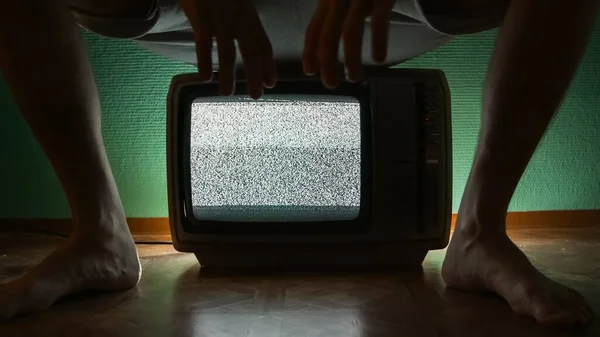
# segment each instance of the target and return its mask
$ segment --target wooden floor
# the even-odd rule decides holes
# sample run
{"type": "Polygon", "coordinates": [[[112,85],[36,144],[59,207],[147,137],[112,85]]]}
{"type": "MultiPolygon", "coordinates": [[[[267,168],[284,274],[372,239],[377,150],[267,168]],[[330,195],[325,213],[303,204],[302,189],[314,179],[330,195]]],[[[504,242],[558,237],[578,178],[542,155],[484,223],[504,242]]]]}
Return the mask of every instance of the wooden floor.
{"type": "MultiPolygon", "coordinates": [[[[597,314],[595,323],[588,327],[576,329],[551,329],[541,327],[529,319],[517,317],[502,300],[493,296],[475,295],[446,289],[439,275],[444,251],[430,252],[421,268],[386,273],[308,274],[245,273],[236,275],[211,273],[200,269],[193,255],[176,253],[170,245],[138,245],[145,273],[138,287],[128,292],[71,298],[55,305],[50,311],[0,324],[0,336],[111,336],[185,336],[336,337],[359,337],[392,336],[413,337],[446,336],[468,337],[523,336],[600,336],[600,324],[597,314]]],[[[596,312],[600,312],[600,226],[596,228],[511,230],[510,234],[535,264],[547,275],[580,291],[587,297],[596,312]]],[[[39,235],[0,234],[0,283],[18,276],[61,242],[61,238],[39,235]]]]}

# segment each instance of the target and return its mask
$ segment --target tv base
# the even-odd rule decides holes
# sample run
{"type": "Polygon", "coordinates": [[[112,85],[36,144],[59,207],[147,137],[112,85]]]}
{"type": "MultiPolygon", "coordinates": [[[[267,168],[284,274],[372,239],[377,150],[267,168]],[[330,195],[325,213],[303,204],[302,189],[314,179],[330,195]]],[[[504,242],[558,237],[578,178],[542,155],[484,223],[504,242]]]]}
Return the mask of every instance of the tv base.
{"type": "Polygon", "coordinates": [[[306,269],[341,268],[345,269],[352,268],[383,268],[421,265],[428,251],[422,248],[412,249],[380,245],[376,246],[342,246],[338,245],[322,246],[293,246],[249,245],[224,247],[219,245],[197,248],[194,252],[200,264],[204,267],[243,268],[263,268],[306,269]]]}

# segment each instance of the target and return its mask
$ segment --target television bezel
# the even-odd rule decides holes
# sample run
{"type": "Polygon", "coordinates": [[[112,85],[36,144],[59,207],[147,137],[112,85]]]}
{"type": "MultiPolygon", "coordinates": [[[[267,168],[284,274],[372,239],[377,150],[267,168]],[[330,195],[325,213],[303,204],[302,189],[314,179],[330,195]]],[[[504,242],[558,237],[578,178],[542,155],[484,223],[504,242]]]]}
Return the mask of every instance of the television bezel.
{"type": "MultiPolygon", "coordinates": [[[[181,214],[178,219],[184,232],[199,234],[219,234],[250,235],[254,234],[285,235],[305,235],[356,234],[362,231],[368,231],[371,221],[373,137],[372,128],[372,113],[371,88],[367,80],[356,83],[342,83],[335,89],[326,89],[316,78],[287,78],[279,79],[276,87],[269,89],[265,88],[264,94],[320,95],[354,97],[360,105],[361,158],[360,207],[358,216],[353,220],[330,221],[263,222],[240,222],[205,220],[197,219],[193,214],[193,208],[191,200],[190,157],[190,138],[191,111],[192,105],[197,98],[219,96],[218,83],[214,81],[204,84],[197,82],[180,87],[172,99],[177,99],[177,111],[176,116],[171,116],[176,119],[176,146],[170,149],[178,152],[176,164],[178,181],[175,192],[179,194],[178,201],[174,206],[182,208],[175,214],[181,214]]],[[[235,89],[234,95],[247,95],[246,85],[238,85],[235,89]]]]}

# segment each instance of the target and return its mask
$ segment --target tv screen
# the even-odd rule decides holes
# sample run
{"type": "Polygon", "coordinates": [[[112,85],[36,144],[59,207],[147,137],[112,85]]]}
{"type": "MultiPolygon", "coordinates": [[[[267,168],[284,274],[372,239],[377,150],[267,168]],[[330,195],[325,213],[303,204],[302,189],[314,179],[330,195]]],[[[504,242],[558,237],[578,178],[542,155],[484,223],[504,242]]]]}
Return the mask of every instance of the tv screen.
{"type": "Polygon", "coordinates": [[[203,221],[232,222],[297,222],[346,221],[358,218],[361,205],[361,105],[355,97],[335,95],[313,95],[272,94],[255,101],[244,95],[228,97],[214,96],[196,98],[192,103],[190,123],[190,187],[193,218],[203,221]]]}

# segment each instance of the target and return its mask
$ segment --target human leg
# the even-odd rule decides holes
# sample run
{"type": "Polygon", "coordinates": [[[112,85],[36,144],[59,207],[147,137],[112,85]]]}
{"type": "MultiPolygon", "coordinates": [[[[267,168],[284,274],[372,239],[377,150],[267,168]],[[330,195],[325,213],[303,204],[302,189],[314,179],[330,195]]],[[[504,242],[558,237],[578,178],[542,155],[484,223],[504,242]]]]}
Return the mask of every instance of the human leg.
{"type": "Polygon", "coordinates": [[[518,182],[547,127],[559,106],[583,54],[594,22],[598,1],[586,0],[571,4],[560,1],[528,0],[511,2],[493,54],[484,91],[482,127],[473,167],[460,206],[456,229],[448,249],[442,272],[444,279],[449,286],[470,291],[491,291],[503,297],[517,313],[535,318],[538,322],[546,324],[582,323],[591,319],[591,312],[583,297],[574,291],[551,280],[539,272],[506,235],[505,219],[508,206],[518,182]]]}
{"type": "Polygon", "coordinates": [[[118,290],[133,287],[139,280],[141,269],[136,249],[127,225],[123,209],[104,147],[100,125],[100,105],[91,69],[80,32],[65,3],[50,0],[41,0],[34,3],[14,1],[5,5],[0,13],[0,67],[22,113],[50,161],[64,190],[72,212],[74,232],[68,241],[22,278],[4,285],[0,290],[0,320],[45,309],[63,295],[86,290],[118,290]]]}

